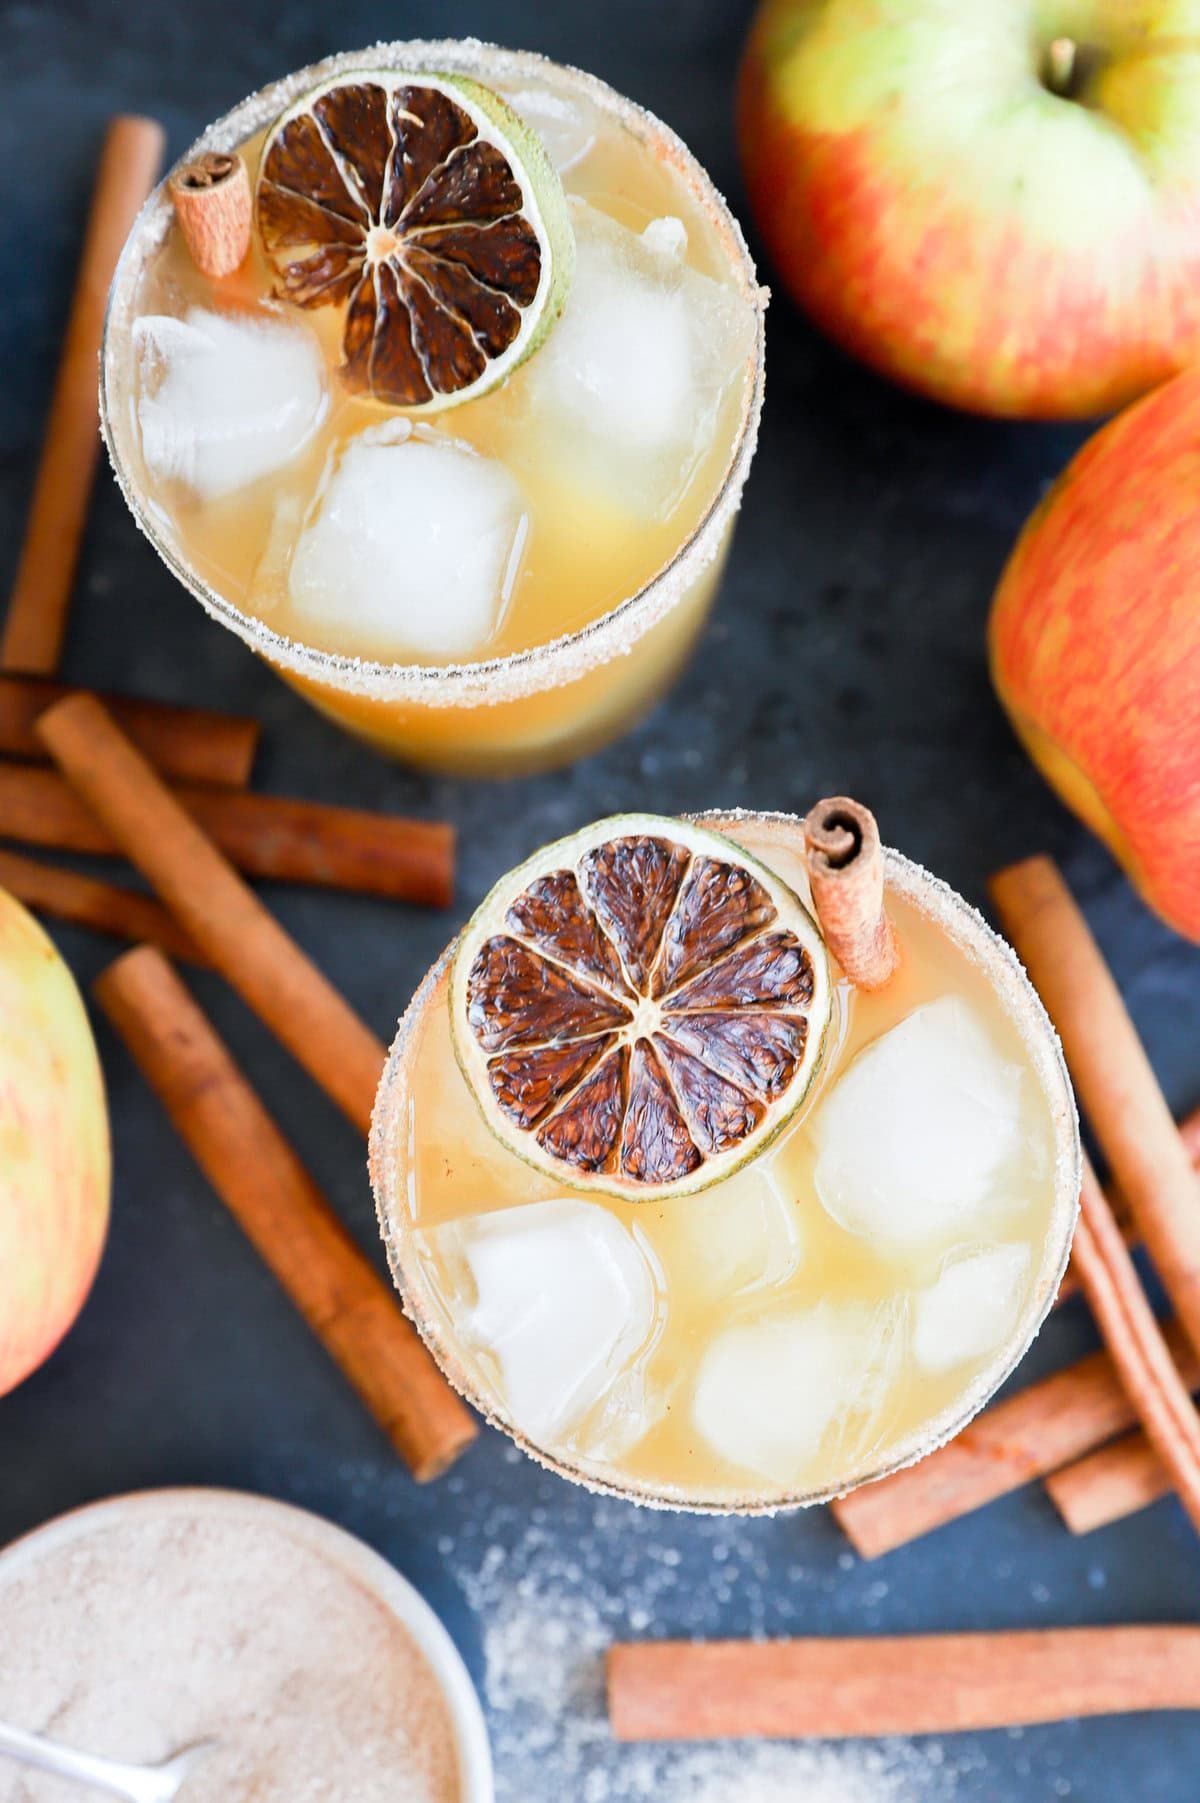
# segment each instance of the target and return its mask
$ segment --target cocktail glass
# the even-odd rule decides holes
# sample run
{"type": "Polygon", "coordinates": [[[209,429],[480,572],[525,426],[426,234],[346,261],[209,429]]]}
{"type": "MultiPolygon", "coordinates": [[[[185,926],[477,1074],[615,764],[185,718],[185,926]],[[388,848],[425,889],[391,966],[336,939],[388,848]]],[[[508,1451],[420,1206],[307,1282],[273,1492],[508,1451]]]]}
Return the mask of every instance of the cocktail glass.
{"type": "MultiPolygon", "coordinates": [[[[418,763],[460,774],[511,774],[569,761],[620,734],[666,690],[695,641],[714,599],[755,442],[763,389],[763,294],[738,225],[699,164],[667,126],[598,80],[535,56],[467,41],[412,41],[332,57],[262,89],[208,129],[181,161],[236,149],[264,131],[296,97],[338,74],[360,69],[441,71],[476,78],[523,106],[544,109],[553,131],[558,109],[585,108],[600,138],[579,167],[596,169],[587,191],[601,206],[608,133],[627,158],[634,146],[653,196],[643,208],[624,177],[614,207],[634,207],[638,222],[674,191],[704,233],[707,266],[743,301],[752,322],[737,404],[706,451],[704,504],[635,591],[607,597],[578,628],[562,632],[546,612],[530,643],[506,654],[451,662],[378,661],[335,646],[311,644],[257,616],[210,569],[200,570],[170,509],[157,497],[141,453],[133,339],[144,283],[172,228],[172,207],[165,183],[150,197],[123,252],[110,296],[102,359],[100,416],[114,469],[135,519],[169,567],[214,618],[234,632],[322,712],[379,747],[418,763]]],[[[563,586],[586,583],[590,558],[584,545],[563,586]]],[[[575,179],[569,167],[563,181],[569,192],[575,179]]]]}
{"type": "MultiPolygon", "coordinates": [[[[919,1274],[923,1295],[937,1295],[941,1321],[923,1315],[920,1333],[934,1333],[917,1364],[914,1292],[879,1302],[885,1329],[849,1383],[890,1385],[887,1422],[831,1434],[805,1482],[738,1469],[694,1428],[678,1431],[690,1405],[688,1381],[667,1397],[677,1422],[662,1414],[648,1437],[637,1411],[653,1409],[654,1365],[615,1378],[589,1443],[534,1436],[514,1417],[494,1360],[480,1346],[471,1324],[472,1300],[463,1293],[439,1235],[474,1210],[494,1222],[507,1209],[572,1193],[494,1140],[454,1059],[445,1009],[453,944],[427,974],[399,1026],[377,1098],[370,1162],[378,1212],[394,1277],[409,1312],[448,1378],[482,1413],[536,1459],[570,1480],[646,1504],[700,1511],[760,1513],[821,1502],[921,1459],[960,1431],[1019,1363],[1053,1303],[1069,1254],[1079,1194],[1080,1148],[1074,1100],[1056,1034],[1014,953],[959,894],[896,851],[884,851],[885,898],[903,947],[900,973],[877,1000],[839,983],[823,1072],[797,1120],[744,1170],[701,1193],[657,1201],[587,1200],[609,1210],[640,1245],[660,1287],[659,1311],[671,1319],[670,1264],[693,1219],[731,1271],[748,1261],[816,1260],[818,1307],[837,1307],[875,1252],[869,1243],[833,1228],[808,1192],[798,1210],[799,1239],[792,1244],[748,1239],[761,1223],[741,1237],[737,1216],[720,1215],[722,1190],[751,1212],[811,1189],[811,1152],[796,1152],[857,1056],[930,1001],[959,997],[1002,1049],[1003,1085],[1019,1084],[1025,1209],[1006,1229],[973,1225],[967,1235],[985,1255],[1028,1248],[1021,1289],[975,1356],[939,1367],[947,1303],[951,1343],[974,1304],[937,1285],[957,1253],[919,1274]],[[757,1194],[746,1187],[762,1170],[776,1173],[757,1194]]],[[[683,1368],[734,1318],[743,1325],[777,1313],[771,1285],[793,1281],[789,1270],[759,1273],[743,1269],[725,1297],[710,1270],[688,1301],[689,1317],[674,1354],[683,1368]]],[[[746,848],[802,897],[809,897],[802,823],[783,814],[704,815],[702,822],[746,848]]],[[[797,1409],[813,1385],[848,1380],[845,1372],[800,1369],[790,1379],[797,1409]]],[[[661,1324],[652,1357],[670,1362],[661,1324]]]]}

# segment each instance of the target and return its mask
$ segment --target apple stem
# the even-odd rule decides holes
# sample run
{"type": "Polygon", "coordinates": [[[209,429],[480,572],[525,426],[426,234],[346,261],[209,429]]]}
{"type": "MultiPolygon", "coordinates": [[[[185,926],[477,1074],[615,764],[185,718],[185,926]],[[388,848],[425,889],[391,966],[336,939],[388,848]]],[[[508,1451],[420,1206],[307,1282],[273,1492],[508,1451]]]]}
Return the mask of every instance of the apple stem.
{"type": "Polygon", "coordinates": [[[1044,76],[1045,83],[1051,92],[1061,97],[1068,97],[1076,71],[1077,57],[1077,44],[1072,38],[1063,36],[1055,39],[1048,46],[1045,59],[1044,76]]]}

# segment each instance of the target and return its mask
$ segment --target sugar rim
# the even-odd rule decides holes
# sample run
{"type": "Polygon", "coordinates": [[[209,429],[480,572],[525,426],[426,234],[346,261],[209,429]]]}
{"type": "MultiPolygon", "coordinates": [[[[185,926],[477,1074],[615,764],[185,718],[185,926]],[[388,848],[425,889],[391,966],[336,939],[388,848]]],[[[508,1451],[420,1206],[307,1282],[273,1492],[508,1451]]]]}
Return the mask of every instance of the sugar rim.
{"type": "MultiPolygon", "coordinates": [[[[408,1091],[403,1080],[405,1054],[431,996],[457,947],[459,934],[428,971],[399,1022],[375,1100],[369,1146],[369,1166],[380,1227],[394,1281],[405,1310],[449,1382],[478,1411],[540,1465],[593,1492],[622,1498],[648,1507],[714,1515],[768,1515],[827,1502],[918,1462],[959,1434],[1019,1365],[1049,1314],[1067,1266],[1078,1210],[1082,1156],[1076,1103],[1059,1037],[1017,954],[970,903],[944,881],[892,848],[884,847],[886,885],[934,921],[982,969],[1023,1040],[1050,1107],[1055,1137],[1054,1209],[1044,1239],[1042,1265],[1028,1305],[1013,1333],[959,1399],[890,1449],[886,1461],[839,1485],[766,1499],[751,1494],[731,1500],[674,1494],[634,1480],[620,1480],[550,1453],[530,1440],[481,1390],[467,1359],[444,1335],[418,1259],[405,1260],[411,1225],[396,1202],[401,1186],[396,1148],[408,1091]]],[[[777,811],[723,810],[695,816],[702,824],[734,836],[742,820],[799,829],[799,817],[777,811]]]]}
{"type": "Polygon", "coordinates": [[[173,217],[166,176],[140,211],[116,267],[107,305],[101,356],[100,413],[102,434],[116,479],[138,526],[173,573],[211,614],[277,667],[369,699],[442,707],[507,702],[578,679],[592,669],[632,650],[636,643],[673,609],[716,557],[738,505],[757,441],[764,386],[764,316],[768,292],[758,285],[751,253],[728,205],[682,140],[662,121],[597,78],[532,52],[515,51],[470,39],[392,41],[328,57],[263,88],[216,121],[189,147],[175,168],[208,151],[229,151],[270,123],[300,95],[333,76],[365,66],[438,70],[509,82],[552,70],[649,145],[682,179],[713,228],[756,320],[752,375],[726,471],[700,523],[667,564],[636,593],[584,628],[508,656],[442,666],[382,662],[325,652],[277,633],[224,598],[189,567],[134,478],[132,397],[123,378],[139,280],[148,257],[161,242],[173,217]]]}
{"type": "Polygon", "coordinates": [[[0,1549],[0,1584],[45,1551],[86,1538],[93,1529],[141,1515],[157,1517],[215,1517],[236,1522],[245,1518],[270,1519],[307,1544],[330,1564],[345,1571],[382,1603],[410,1634],[428,1664],[450,1710],[459,1758],[460,1803],[494,1803],[495,1793],[491,1753],[482,1707],[464,1662],[441,1619],[408,1580],[385,1559],[349,1531],[305,1509],[267,1497],[221,1488],[181,1486],[126,1493],[77,1507],[27,1532],[0,1549]]]}

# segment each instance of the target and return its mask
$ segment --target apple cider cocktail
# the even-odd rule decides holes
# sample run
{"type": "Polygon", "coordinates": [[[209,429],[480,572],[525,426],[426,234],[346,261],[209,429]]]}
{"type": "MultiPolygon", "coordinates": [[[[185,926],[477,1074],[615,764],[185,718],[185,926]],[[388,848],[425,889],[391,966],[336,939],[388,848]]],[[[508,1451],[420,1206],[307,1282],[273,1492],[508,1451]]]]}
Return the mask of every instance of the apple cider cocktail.
{"type": "Polygon", "coordinates": [[[739,230],[700,167],[668,129],[597,81],[540,59],[469,43],[418,42],[334,58],[264,90],[209,130],[183,163],[183,201],[223,162],[245,170],[249,249],[229,274],[204,274],[172,208],[170,183],[154,196],[127,244],[114,284],[103,361],[105,424],[116,469],[140,524],[200,601],[337,720],[412,760],[486,774],[562,759],[610,736],[661,692],[695,638],[711,601],[752,449],[761,391],[763,299],[739,230]]]}
{"type": "Polygon", "coordinates": [[[958,1430],[1010,1371],[1051,1305],[1069,1250],[1080,1173],[1076,1115],[1057,1040],[1015,957],[963,900],[897,853],[875,850],[880,898],[874,915],[899,959],[873,977],[809,909],[811,857],[802,823],[775,814],[682,821],[644,815],[607,820],[539,853],[501,882],[419,989],[394,1044],[376,1108],[371,1161],[383,1231],[405,1301],[450,1379],[535,1455],[566,1475],[644,1501],[689,1508],[764,1509],[825,1498],[920,1456],[958,1430]]]}

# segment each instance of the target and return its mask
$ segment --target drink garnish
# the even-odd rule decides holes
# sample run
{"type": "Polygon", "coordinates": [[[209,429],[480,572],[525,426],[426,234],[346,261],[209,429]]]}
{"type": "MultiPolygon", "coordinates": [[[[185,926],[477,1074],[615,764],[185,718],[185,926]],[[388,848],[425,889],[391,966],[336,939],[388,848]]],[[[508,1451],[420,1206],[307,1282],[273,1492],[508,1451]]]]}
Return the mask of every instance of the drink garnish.
{"type": "Polygon", "coordinates": [[[900,946],[884,906],[883,854],[877,823],[869,808],[849,797],[837,796],[820,800],[804,819],[806,863],[816,916],[828,947],[846,976],[860,989],[875,990],[885,987],[895,974],[900,961],[900,946]]]}
{"type": "Polygon", "coordinates": [[[544,339],[565,301],[574,261],[574,237],[560,181],[539,140],[502,99],[480,84],[459,76],[363,71],[337,77],[301,98],[281,116],[263,145],[254,204],[259,237],[283,298],[303,308],[344,306],[342,374],[349,388],[389,405],[433,411],[474,398],[503,381],[544,339]]]}
{"type": "Polygon", "coordinates": [[[570,1186],[644,1200],[706,1188],[756,1156],[800,1107],[819,1066],[831,1010],[830,972],[820,930],[789,886],[731,840],[693,824],[646,814],[604,820],[538,853],[497,885],[462,934],[450,979],[450,1020],[459,1064],[490,1129],[514,1153],[570,1186]]]}
{"type": "Polygon", "coordinates": [[[170,175],[168,186],[179,226],[190,254],[200,273],[217,280],[234,273],[242,264],[250,248],[252,203],[248,176],[244,160],[235,153],[207,152],[177,169],[170,175]]]}

